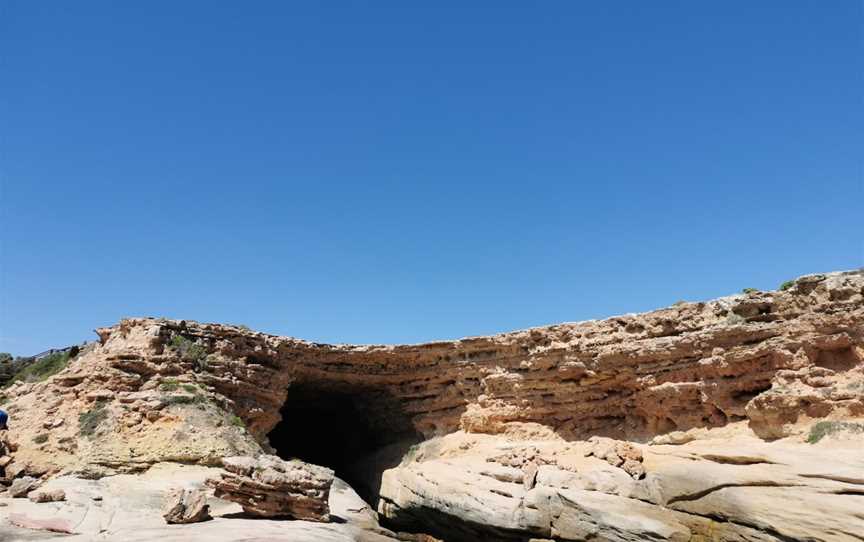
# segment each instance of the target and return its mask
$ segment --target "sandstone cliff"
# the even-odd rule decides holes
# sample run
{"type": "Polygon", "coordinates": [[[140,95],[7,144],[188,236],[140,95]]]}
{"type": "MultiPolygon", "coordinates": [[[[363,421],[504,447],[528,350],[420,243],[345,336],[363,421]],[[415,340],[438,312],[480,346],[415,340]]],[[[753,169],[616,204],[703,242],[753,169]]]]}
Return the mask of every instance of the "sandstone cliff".
{"type": "Polygon", "coordinates": [[[81,352],[63,372],[41,383],[14,385],[7,393],[19,448],[9,474],[75,473],[90,477],[138,471],[165,460],[215,465],[222,456],[280,453],[341,470],[392,524],[466,541],[478,536],[518,540],[541,538],[560,540],[862,540],[864,525],[860,510],[864,471],[857,425],[864,416],[864,272],[804,276],[784,291],[747,293],[701,303],[685,303],[653,312],[452,341],[396,346],[327,345],[260,333],[236,326],[146,318],[124,319],[119,325],[97,330],[100,341],[81,352]],[[813,445],[813,431],[835,434],[813,445]],[[629,448],[594,438],[627,440],[629,448]],[[811,515],[790,513],[790,506],[804,509],[811,515]],[[317,425],[326,438],[308,434],[317,425]],[[817,520],[826,513],[837,526],[817,520]]]}

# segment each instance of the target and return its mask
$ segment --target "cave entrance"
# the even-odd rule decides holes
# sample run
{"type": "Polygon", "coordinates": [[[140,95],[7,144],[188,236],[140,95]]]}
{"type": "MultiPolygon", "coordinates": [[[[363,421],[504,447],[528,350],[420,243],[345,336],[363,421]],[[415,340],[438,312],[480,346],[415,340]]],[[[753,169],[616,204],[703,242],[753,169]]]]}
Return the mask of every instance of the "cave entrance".
{"type": "Polygon", "coordinates": [[[294,458],[333,469],[338,477],[345,481],[372,506],[376,505],[382,472],[398,464],[407,449],[420,439],[398,401],[382,390],[336,387],[312,383],[298,383],[289,388],[286,400],[280,411],[282,419],[268,435],[270,444],[281,459],[294,458]]]}

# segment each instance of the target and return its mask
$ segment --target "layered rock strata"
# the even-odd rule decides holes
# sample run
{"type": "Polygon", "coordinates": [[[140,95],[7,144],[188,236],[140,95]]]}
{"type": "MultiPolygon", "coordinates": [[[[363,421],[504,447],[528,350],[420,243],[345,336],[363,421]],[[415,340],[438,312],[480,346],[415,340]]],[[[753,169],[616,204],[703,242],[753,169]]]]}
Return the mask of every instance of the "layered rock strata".
{"type": "Polygon", "coordinates": [[[525,542],[532,539],[578,542],[587,540],[622,541],[664,540],[680,542],[720,542],[861,541],[864,531],[861,503],[864,493],[864,437],[845,434],[848,439],[814,444],[787,441],[765,442],[735,427],[714,430],[686,444],[641,445],[615,444],[638,454],[639,477],[617,459],[610,463],[608,453],[598,457],[596,443],[556,440],[503,440],[498,437],[456,433],[424,443],[413,458],[384,473],[378,512],[395,528],[410,529],[426,528],[450,542],[485,539],[525,542]],[[531,460],[521,463],[510,460],[515,456],[530,456],[531,460]],[[534,470],[529,484],[525,474],[534,470]]]}
{"type": "Polygon", "coordinates": [[[412,430],[427,438],[460,430],[476,433],[505,434],[516,421],[542,424],[568,440],[598,435],[643,442],[658,434],[747,420],[760,437],[777,438],[795,430],[797,421],[835,415],[864,416],[862,390],[849,386],[849,375],[859,375],[864,357],[864,274],[857,272],[802,277],[787,291],[747,293],[703,303],[686,303],[653,312],[454,341],[402,346],[327,345],[259,333],[235,326],[155,319],[129,319],[98,332],[102,343],[87,348],[61,373],[46,382],[16,385],[7,392],[22,451],[17,456],[34,470],[51,471],[75,466],[119,470],[142,468],[159,460],[178,460],[217,464],[220,457],[253,453],[280,420],[280,408],[296,384],[349,394],[358,400],[374,428],[383,434],[412,430]],[[198,433],[195,426],[213,426],[214,432],[198,433]],[[45,422],[62,425],[45,432],[45,422]],[[45,440],[37,444],[32,440],[43,433],[45,440]],[[96,427],[81,426],[96,419],[96,427]]]}
{"type": "Polygon", "coordinates": [[[284,461],[274,456],[265,455],[255,459],[247,457],[224,458],[223,465],[226,471],[220,477],[208,480],[208,485],[214,488],[216,497],[240,504],[245,512],[251,516],[271,518],[288,518],[324,522],[330,521],[328,502],[330,490],[334,480],[334,472],[329,469],[297,460],[284,461]]]}
{"type": "MultiPolygon", "coordinates": [[[[355,460],[378,480],[371,486],[381,514],[393,524],[446,536],[447,540],[495,539],[616,540],[861,540],[859,505],[864,468],[850,450],[861,450],[856,429],[864,418],[864,273],[859,271],[800,277],[783,291],[745,293],[706,302],[685,303],[643,314],[544,327],[492,336],[414,345],[330,345],[264,334],[239,326],[137,317],[98,331],[100,342],[84,349],[65,370],[44,382],[13,385],[6,393],[18,448],[6,470],[8,477],[74,472],[86,477],[143,470],[160,461],[219,465],[223,456],[289,453],[292,420],[280,416],[285,403],[310,397],[347,397],[366,423],[374,448],[355,460]],[[807,510],[797,515],[781,504],[784,498],[807,510]]],[[[351,434],[336,418],[329,432],[351,434]]]]}

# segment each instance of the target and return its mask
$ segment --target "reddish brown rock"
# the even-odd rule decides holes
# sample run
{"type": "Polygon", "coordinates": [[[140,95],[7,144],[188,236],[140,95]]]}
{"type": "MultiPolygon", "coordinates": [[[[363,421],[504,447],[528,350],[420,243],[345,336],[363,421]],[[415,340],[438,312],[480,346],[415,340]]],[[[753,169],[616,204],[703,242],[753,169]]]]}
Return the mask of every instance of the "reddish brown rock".
{"type": "Polygon", "coordinates": [[[246,513],[254,516],[271,518],[280,517],[325,522],[330,521],[328,500],[334,474],[332,470],[297,460],[284,461],[274,456],[262,456],[256,459],[249,457],[224,458],[223,465],[227,472],[217,479],[208,480],[208,485],[214,488],[216,497],[239,503],[246,513]]]}

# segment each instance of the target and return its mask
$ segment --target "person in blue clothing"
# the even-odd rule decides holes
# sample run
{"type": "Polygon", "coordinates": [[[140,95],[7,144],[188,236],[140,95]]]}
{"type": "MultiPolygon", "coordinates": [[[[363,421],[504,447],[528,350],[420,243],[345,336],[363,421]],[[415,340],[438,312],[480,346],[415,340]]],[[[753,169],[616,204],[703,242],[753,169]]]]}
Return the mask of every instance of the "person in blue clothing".
{"type": "Polygon", "coordinates": [[[0,409],[0,430],[4,430],[8,429],[7,423],[8,421],[8,415],[4,410],[0,409]]]}

